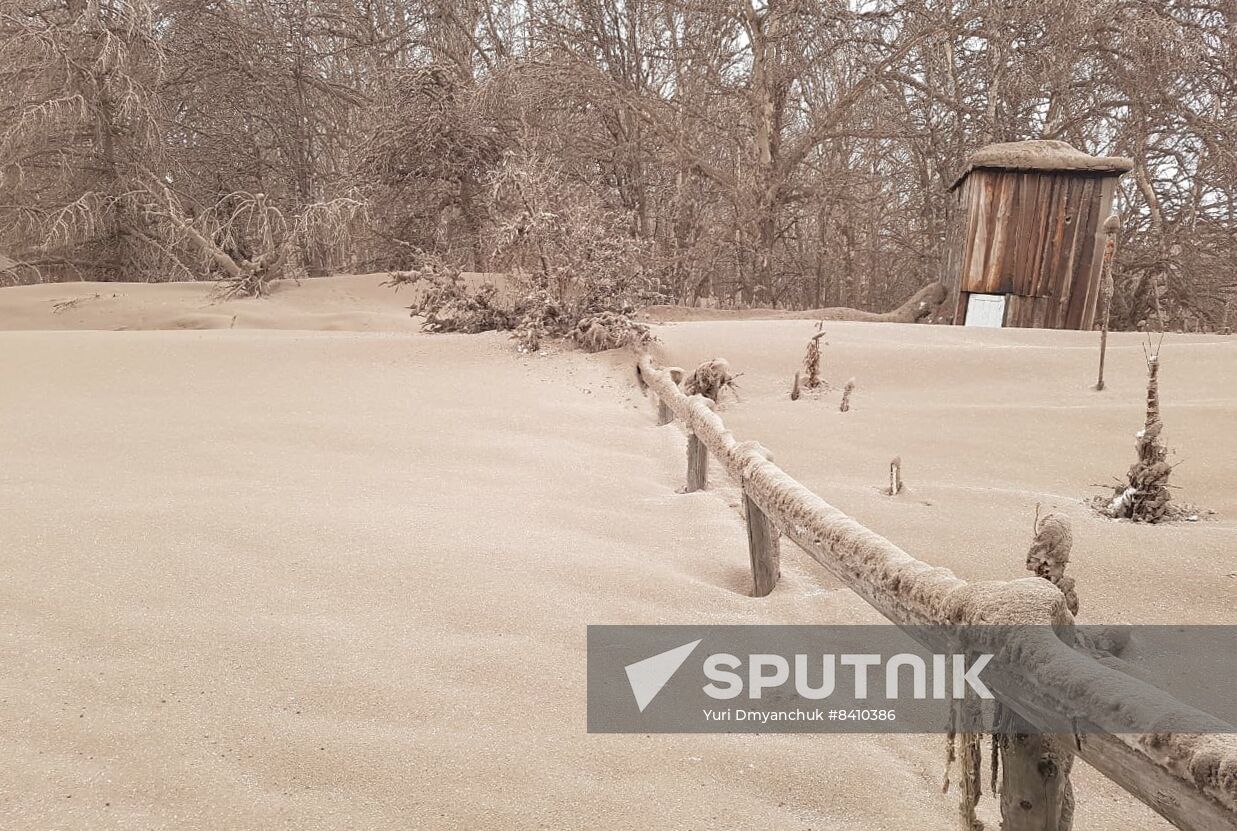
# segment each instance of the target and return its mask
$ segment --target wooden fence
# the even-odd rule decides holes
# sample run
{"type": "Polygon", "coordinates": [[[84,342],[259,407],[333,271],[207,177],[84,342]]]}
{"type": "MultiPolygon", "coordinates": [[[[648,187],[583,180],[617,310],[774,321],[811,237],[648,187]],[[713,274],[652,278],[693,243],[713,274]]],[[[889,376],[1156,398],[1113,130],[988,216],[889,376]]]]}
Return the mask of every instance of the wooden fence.
{"type": "MultiPolygon", "coordinates": [[[[1018,650],[1025,673],[1020,677],[994,678],[989,685],[1000,702],[1031,724],[1055,724],[1052,714],[1069,713],[1082,728],[1065,738],[1071,751],[1179,828],[1189,831],[1237,830],[1237,739],[1231,727],[1194,710],[1157,689],[1106,666],[1066,645],[1054,632],[1074,624],[1060,590],[1037,576],[1006,582],[966,583],[948,570],[923,563],[836,509],[782,471],[758,443],[736,441],[706,397],[684,395],[672,374],[644,355],[638,360],[637,377],[657,398],[660,424],[679,419],[688,430],[687,491],[705,488],[710,455],[742,486],[755,595],[766,596],[778,581],[779,536],[789,539],[894,624],[905,627],[956,624],[1019,627],[1021,642],[1002,646],[1018,650]],[[1217,732],[1200,733],[1146,732],[1142,725],[1164,723],[1166,716],[1184,716],[1217,732]],[[1129,725],[1128,729],[1097,730],[1095,725],[1129,725]]],[[[1060,799],[1065,777],[1033,776],[1026,781],[1005,780],[1001,802],[1003,831],[1066,829],[1049,816],[1060,799]]],[[[1026,742],[1006,750],[1006,768],[1036,770],[1036,759],[1010,757],[1010,753],[1039,754],[1039,742],[1026,742]]]]}

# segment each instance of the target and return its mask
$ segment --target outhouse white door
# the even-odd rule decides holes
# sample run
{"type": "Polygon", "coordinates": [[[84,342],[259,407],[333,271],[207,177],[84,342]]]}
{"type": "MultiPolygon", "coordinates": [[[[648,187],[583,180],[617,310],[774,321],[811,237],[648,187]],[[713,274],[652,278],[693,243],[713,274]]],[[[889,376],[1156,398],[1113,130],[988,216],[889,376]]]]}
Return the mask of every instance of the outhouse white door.
{"type": "Polygon", "coordinates": [[[998,328],[1002,327],[1004,318],[1006,299],[1006,295],[978,294],[969,294],[968,305],[965,321],[965,326],[993,327],[998,328]]]}

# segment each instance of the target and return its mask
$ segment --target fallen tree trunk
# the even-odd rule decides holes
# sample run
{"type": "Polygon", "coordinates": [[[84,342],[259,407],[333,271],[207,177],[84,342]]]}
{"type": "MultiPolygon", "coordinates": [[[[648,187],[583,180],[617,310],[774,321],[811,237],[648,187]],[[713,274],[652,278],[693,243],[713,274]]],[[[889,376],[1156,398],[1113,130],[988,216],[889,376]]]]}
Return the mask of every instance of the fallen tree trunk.
{"type": "Polygon", "coordinates": [[[878,313],[845,307],[837,307],[803,310],[753,309],[714,309],[672,305],[656,305],[647,307],[643,313],[648,319],[658,322],[739,319],[802,319],[836,321],[915,323],[929,317],[946,298],[946,288],[938,281],[922,288],[893,311],[878,313]]]}

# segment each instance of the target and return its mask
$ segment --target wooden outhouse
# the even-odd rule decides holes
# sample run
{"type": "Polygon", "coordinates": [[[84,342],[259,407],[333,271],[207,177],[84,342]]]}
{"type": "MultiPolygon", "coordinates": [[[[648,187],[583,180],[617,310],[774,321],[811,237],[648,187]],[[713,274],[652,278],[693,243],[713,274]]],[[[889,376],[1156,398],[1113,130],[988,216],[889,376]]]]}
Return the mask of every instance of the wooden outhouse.
{"type": "Polygon", "coordinates": [[[1090,156],[1061,141],[1040,140],[988,145],[975,153],[950,188],[956,202],[947,253],[944,280],[954,303],[954,324],[1075,329],[1092,329],[1096,314],[1104,240],[1103,223],[1111,211],[1117,179],[1134,166],[1128,158],[1090,156]]]}

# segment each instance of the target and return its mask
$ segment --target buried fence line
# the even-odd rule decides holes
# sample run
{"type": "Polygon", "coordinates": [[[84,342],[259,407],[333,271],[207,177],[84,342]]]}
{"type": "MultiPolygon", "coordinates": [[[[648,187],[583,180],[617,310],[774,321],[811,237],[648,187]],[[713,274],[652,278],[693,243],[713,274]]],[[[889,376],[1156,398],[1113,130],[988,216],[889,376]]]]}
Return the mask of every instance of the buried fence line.
{"type": "MultiPolygon", "coordinates": [[[[704,395],[686,396],[679,387],[681,370],[658,368],[647,353],[639,358],[636,378],[657,397],[659,425],[680,419],[688,430],[687,492],[705,488],[710,454],[742,487],[756,597],[771,593],[778,579],[779,537],[784,535],[893,623],[902,627],[969,624],[1019,627],[1005,643],[987,645],[1019,656],[1017,677],[996,678],[990,686],[1001,704],[1032,725],[1059,724],[1061,714],[1070,714],[1074,724],[1107,726],[1056,737],[1058,742],[1176,826],[1189,831],[1237,830],[1237,740],[1232,727],[1193,709],[1165,693],[1074,650],[1056,635],[1074,625],[1062,591],[1043,578],[967,583],[948,570],[918,560],[832,506],[780,469],[759,443],[737,441],[704,395]],[[1138,725],[1162,723],[1176,714],[1211,726],[1213,733],[1149,732],[1138,725]]],[[[1068,780],[1055,765],[1047,764],[1042,741],[1016,741],[1006,748],[1001,805],[1003,831],[1067,831],[1072,820],[1061,804],[1068,801],[1068,780]]]]}

